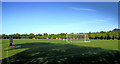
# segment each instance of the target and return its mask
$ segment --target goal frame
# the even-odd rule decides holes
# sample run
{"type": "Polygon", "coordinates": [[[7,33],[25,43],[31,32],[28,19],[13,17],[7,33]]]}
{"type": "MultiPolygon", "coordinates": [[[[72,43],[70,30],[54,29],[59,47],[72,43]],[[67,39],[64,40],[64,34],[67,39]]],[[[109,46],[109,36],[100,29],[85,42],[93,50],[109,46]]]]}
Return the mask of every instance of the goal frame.
{"type": "Polygon", "coordinates": [[[66,34],[66,42],[90,42],[90,40],[88,36],[88,34],[66,34]],[[68,37],[71,35],[80,35],[84,36],[84,41],[71,41],[72,40],[68,37]],[[85,39],[88,38],[88,41],[85,39]],[[70,41],[68,41],[69,39],[70,41]]]}

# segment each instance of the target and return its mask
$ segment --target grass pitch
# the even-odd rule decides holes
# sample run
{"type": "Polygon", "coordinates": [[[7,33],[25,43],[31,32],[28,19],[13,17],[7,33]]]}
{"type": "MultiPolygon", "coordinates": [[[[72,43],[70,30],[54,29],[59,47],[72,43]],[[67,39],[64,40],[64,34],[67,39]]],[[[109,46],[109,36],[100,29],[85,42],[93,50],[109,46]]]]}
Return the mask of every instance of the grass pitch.
{"type": "Polygon", "coordinates": [[[16,39],[12,40],[14,41],[13,45],[17,46],[21,46],[23,48],[10,48],[9,45],[9,40],[7,39],[3,39],[2,42],[2,54],[3,64],[9,63],[14,64],[19,64],[17,63],[24,64],[34,64],[53,63],[51,64],[56,63],[62,64],[66,63],[68,64],[79,63],[84,63],[82,64],[89,63],[119,63],[120,55],[120,51],[118,49],[118,40],[91,40],[91,42],[86,42],[74,43],[68,43],[65,41],[61,40],[43,39],[16,39]],[[7,47],[8,49],[8,54],[9,62],[6,61],[8,61],[7,58],[7,47]]]}

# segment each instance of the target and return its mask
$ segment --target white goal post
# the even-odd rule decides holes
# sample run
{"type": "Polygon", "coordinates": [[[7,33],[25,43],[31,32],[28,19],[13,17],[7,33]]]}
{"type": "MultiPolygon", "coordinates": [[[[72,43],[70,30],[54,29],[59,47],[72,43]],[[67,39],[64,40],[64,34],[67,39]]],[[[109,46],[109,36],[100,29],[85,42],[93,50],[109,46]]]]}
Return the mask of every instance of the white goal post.
{"type": "Polygon", "coordinates": [[[66,34],[66,42],[90,42],[90,40],[87,34],[66,34]]]}

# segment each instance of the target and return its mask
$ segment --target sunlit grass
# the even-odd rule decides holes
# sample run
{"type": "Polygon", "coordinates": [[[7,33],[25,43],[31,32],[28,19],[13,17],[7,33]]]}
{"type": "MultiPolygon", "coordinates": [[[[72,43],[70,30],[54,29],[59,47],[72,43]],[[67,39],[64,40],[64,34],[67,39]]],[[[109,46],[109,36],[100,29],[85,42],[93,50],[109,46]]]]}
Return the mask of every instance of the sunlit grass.
{"type": "MultiPolygon", "coordinates": [[[[98,57],[101,56],[103,53],[103,58],[105,54],[106,59],[107,58],[106,54],[110,54],[114,53],[114,51],[108,51],[111,50],[116,50],[115,54],[118,49],[118,40],[91,40],[91,42],[85,42],[75,43],[77,42],[68,43],[65,41],[62,40],[48,39],[49,40],[45,39],[41,40],[43,39],[14,39],[14,41],[13,45],[17,46],[21,46],[23,48],[10,48],[9,45],[9,40],[7,39],[3,39],[2,42],[2,57],[3,55],[2,59],[5,59],[6,57],[6,51],[8,47],[8,51],[9,57],[12,59],[10,60],[15,60],[19,59],[17,60],[30,59],[34,59],[36,61],[34,58],[39,58],[43,59],[47,57],[49,58],[50,56],[52,59],[56,59],[53,57],[59,57],[64,56],[62,57],[67,57],[67,56],[72,58],[72,56],[74,56],[76,57],[72,59],[74,59],[78,57],[79,59],[83,57],[91,56],[98,56],[98,57]]],[[[62,60],[60,60],[65,58],[56,58],[59,59],[58,62],[62,62],[62,60]]],[[[82,61],[87,60],[83,59],[85,60],[80,60],[82,61]]],[[[45,63],[48,62],[47,60],[45,63]]],[[[107,55],[110,56],[112,55],[107,55]]],[[[53,60],[48,60],[51,61],[53,60]]],[[[96,58],[98,58],[96,57],[94,57],[96,58]]],[[[68,61],[67,59],[66,61],[68,61]]],[[[102,61],[101,59],[100,61],[102,61]]],[[[40,62],[42,62],[41,60],[40,62]]],[[[95,62],[94,60],[93,62],[95,62]]]]}

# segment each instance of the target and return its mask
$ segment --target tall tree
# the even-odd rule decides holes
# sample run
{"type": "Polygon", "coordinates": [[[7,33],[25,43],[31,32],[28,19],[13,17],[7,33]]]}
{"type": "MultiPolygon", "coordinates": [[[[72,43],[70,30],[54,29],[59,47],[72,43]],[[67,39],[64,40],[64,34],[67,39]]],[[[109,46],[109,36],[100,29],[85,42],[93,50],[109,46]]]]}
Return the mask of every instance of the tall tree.
{"type": "Polygon", "coordinates": [[[7,35],[6,34],[2,34],[2,38],[5,39],[7,39],[7,35]]]}
{"type": "Polygon", "coordinates": [[[91,36],[92,39],[95,39],[96,36],[95,33],[92,33],[91,36]]]}
{"type": "Polygon", "coordinates": [[[36,36],[32,33],[30,33],[29,36],[29,38],[32,38],[36,36]]]}
{"type": "Polygon", "coordinates": [[[48,36],[48,34],[47,33],[43,33],[44,36],[48,36]]]}

